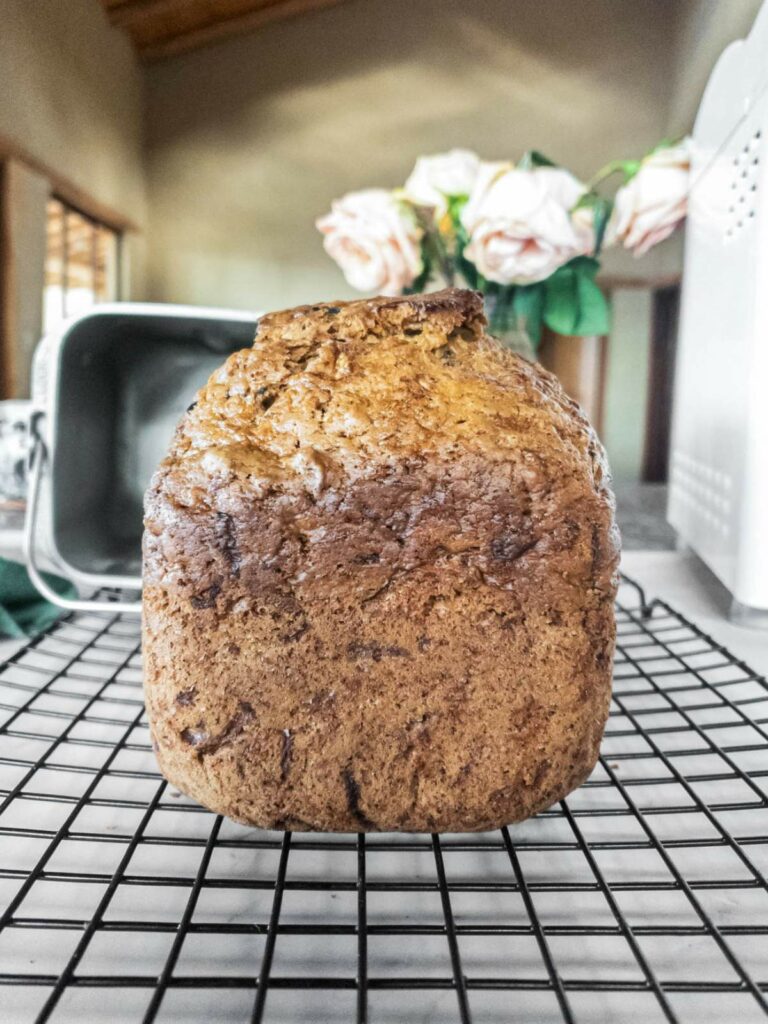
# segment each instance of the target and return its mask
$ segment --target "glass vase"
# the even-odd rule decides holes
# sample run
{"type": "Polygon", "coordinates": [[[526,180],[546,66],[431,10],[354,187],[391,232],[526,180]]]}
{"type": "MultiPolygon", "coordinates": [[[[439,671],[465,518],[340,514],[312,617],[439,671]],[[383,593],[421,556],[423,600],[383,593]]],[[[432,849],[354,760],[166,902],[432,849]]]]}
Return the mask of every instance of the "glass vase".
{"type": "Polygon", "coordinates": [[[537,361],[536,347],[523,318],[515,315],[511,302],[493,293],[484,294],[484,301],[489,327],[489,333],[495,337],[505,348],[533,362],[537,361]]]}

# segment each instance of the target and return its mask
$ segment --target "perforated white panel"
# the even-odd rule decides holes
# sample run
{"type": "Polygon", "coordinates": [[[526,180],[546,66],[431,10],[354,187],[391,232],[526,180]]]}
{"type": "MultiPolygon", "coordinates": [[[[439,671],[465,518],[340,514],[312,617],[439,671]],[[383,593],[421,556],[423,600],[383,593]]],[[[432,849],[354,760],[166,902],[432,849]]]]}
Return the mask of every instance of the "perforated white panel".
{"type": "Polygon", "coordinates": [[[748,39],[731,44],[721,57],[708,83],[695,126],[692,182],[687,229],[681,327],[675,394],[668,520],[723,581],[740,604],[768,609],[768,217],[765,201],[767,163],[763,146],[768,128],[768,7],[763,6],[748,39]]]}
{"type": "Polygon", "coordinates": [[[730,239],[743,229],[749,227],[757,212],[757,195],[759,176],[762,133],[760,129],[756,129],[731,160],[730,202],[728,208],[729,215],[725,232],[726,239],[730,239]]]}

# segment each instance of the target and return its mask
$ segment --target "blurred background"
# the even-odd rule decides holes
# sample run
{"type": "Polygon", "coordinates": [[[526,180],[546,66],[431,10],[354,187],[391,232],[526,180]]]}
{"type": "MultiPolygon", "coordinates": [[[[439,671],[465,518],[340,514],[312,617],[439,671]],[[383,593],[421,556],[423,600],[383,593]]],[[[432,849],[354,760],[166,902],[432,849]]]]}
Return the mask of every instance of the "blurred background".
{"type": "MultiPolygon", "coordinates": [[[[353,293],[324,251],[314,223],[335,197],[350,189],[401,184],[418,155],[464,146],[490,160],[539,149],[584,179],[610,159],[640,157],[660,140],[689,132],[708,76],[725,45],[747,34],[760,4],[754,0],[412,0],[3,0],[0,39],[0,217],[0,387],[4,400],[29,396],[31,355],[40,337],[68,317],[106,300],[143,300],[265,310],[321,299],[352,297],[353,293]]],[[[672,543],[663,516],[683,239],[680,232],[638,261],[621,248],[606,252],[600,279],[612,305],[612,327],[607,337],[551,341],[547,360],[585,407],[607,446],[625,517],[625,541],[653,547],[672,543]]]]}
{"type": "MultiPolygon", "coordinates": [[[[736,1023],[768,1014],[768,788],[768,343],[768,0],[0,0],[0,1023],[261,1020],[267,990],[270,1022],[465,1021],[528,1021],[736,1023]],[[315,224],[346,192],[402,186],[418,158],[461,148],[491,162],[538,150],[586,183],[608,162],[638,161],[661,142],[689,136],[698,119],[682,191],[688,223],[637,260],[621,243],[605,250],[598,278],[602,327],[547,323],[537,354],[585,409],[609,451],[624,547],[613,711],[600,765],[587,787],[541,817],[492,837],[301,837],[288,834],[251,832],[208,814],[160,780],[142,708],[139,622],[143,492],[195,390],[228,354],[252,342],[258,312],[355,296],[315,224]]],[[[348,803],[364,821],[357,780],[343,771],[348,803]]],[[[299,706],[301,661],[292,654],[286,677],[299,706]]],[[[250,704],[197,754],[216,752],[250,704]]],[[[280,742],[287,767],[294,735],[285,727],[280,742]]],[[[360,685],[360,714],[376,696],[360,685]]],[[[213,780],[232,753],[207,768],[213,780]]],[[[224,547],[234,521],[223,517],[224,547]]]]}

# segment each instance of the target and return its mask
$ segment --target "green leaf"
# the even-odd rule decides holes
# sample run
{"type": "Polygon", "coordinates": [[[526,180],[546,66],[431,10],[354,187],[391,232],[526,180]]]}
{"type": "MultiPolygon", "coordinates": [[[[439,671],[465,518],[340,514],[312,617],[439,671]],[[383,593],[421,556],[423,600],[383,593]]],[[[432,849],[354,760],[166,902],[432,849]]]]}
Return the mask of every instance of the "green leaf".
{"type": "Polygon", "coordinates": [[[577,273],[568,267],[562,267],[549,278],[546,283],[546,293],[543,317],[545,322],[549,328],[557,333],[565,335],[573,335],[577,333],[576,329],[579,317],[579,301],[576,281],[577,273]]]}
{"type": "Polygon", "coordinates": [[[455,253],[456,267],[463,277],[469,287],[476,289],[481,287],[481,281],[479,273],[475,265],[468,260],[464,255],[464,251],[469,241],[466,230],[458,217],[455,223],[456,227],[455,242],[455,253]]]}
{"type": "Polygon", "coordinates": [[[546,285],[541,282],[536,284],[527,286],[518,286],[515,290],[513,298],[513,309],[516,322],[519,327],[527,332],[536,349],[541,341],[542,325],[546,295],[546,285]]]}
{"type": "Polygon", "coordinates": [[[622,174],[625,183],[630,180],[637,172],[640,168],[641,164],[641,160],[616,160],[610,162],[602,167],[590,180],[589,185],[590,190],[594,191],[596,186],[608,178],[615,174],[622,174]]]}
{"type": "Polygon", "coordinates": [[[557,273],[563,270],[570,269],[582,274],[586,274],[594,278],[600,268],[600,262],[594,257],[584,255],[573,258],[556,272],[557,273]]]}
{"type": "Polygon", "coordinates": [[[593,278],[585,274],[578,274],[577,279],[577,286],[579,297],[579,317],[577,334],[580,336],[601,335],[607,334],[610,328],[610,317],[607,301],[602,291],[593,278]]]}
{"type": "Polygon", "coordinates": [[[593,222],[595,237],[594,255],[597,256],[601,250],[605,234],[613,209],[613,201],[604,197],[597,196],[593,209],[593,222]]]}
{"type": "Polygon", "coordinates": [[[546,293],[543,318],[548,327],[559,334],[581,336],[606,334],[609,329],[609,312],[605,297],[595,281],[595,275],[599,266],[597,260],[587,257],[578,257],[556,271],[545,283],[546,293]]]}
{"type": "Polygon", "coordinates": [[[595,244],[593,253],[596,257],[601,249],[606,229],[613,207],[613,202],[593,191],[590,191],[581,196],[573,209],[588,208],[592,210],[595,244]]]}
{"type": "Polygon", "coordinates": [[[454,226],[461,225],[461,214],[469,199],[469,195],[459,195],[457,196],[447,196],[447,207],[449,215],[454,226]]]}
{"type": "Polygon", "coordinates": [[[635,176],[640,169],[642,161],[640,160],[626,160],[621,162],[621,169],[625,179],[625,184],[635,176]]]}
{"type": "Polygon", "coordinates": [[[556,167],[558,165],[540,152],[535,150],[528,150],[522,157],[516,166],[520,169],[529,170],[539,167],[556,167]]]}
{"type": "Polygon", "coordinates": [[[470,261],[465,258],[462,253],[457,260],[457,266],[459,271],[466,282],[469,288],[476,289],[481,288],[481,280],[476,268],[470,261]]]}
{"type": "Polygon", "coordinates": [[[415,278],[411,285],[404,289],[403,294],[408,295],[420,293],[426,286],[432,274],[432,266],[430,257],[426,247],[422,243],[422,259],[423,265],[422,270],[419,275],[415,278]]]}

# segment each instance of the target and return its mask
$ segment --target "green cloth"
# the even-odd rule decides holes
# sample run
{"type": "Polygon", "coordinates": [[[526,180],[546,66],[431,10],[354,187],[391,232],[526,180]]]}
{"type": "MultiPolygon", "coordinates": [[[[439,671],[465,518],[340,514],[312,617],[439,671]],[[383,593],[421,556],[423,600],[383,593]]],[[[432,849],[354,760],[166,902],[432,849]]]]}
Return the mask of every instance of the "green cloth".
{"type": "MultiPolygon", "coordinates": [[[[0,557],[0,634],[16,638],[35,635],[45,630],[62,614],[62,610],[42,597],[31,581],[24,565],[0,557]]],[[[70,597],[76,596],[76,592],[72,584],[65,580],[47,573],[43,573],[45,580],[59,595],[70,597]]]]}

